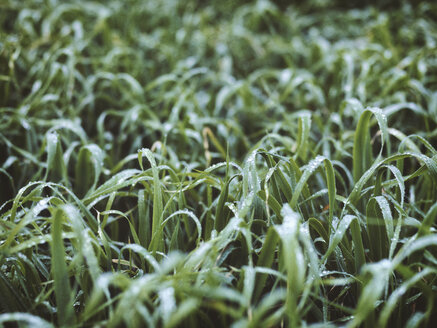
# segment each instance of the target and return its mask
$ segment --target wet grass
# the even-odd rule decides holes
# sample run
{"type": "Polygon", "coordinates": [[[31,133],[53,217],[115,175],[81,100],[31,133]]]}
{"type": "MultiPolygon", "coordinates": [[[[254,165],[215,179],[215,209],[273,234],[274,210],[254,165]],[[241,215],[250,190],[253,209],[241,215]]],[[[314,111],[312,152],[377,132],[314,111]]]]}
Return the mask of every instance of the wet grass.
{"type": "Polygon", "coordinates": [[[280,1],[224,1],[211,5],[195,1],[31,1],[5,0],[0,6],[0,322],[3,326],[38,327],[300,327],[426,327],[436,321],[437,261],[437,6],[431,2],[376,7],[370,2],[359,8],[341,9],[342,2],[311,1],[291,7],[280,1]]]}

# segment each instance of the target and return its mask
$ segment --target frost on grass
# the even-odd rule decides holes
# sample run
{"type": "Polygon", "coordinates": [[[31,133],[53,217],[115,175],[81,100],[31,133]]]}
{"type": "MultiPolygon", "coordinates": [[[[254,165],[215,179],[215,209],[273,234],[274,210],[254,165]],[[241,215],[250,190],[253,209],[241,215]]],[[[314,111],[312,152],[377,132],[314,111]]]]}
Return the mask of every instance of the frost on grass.
{"type": "Polygon", "coordinates": [[[63,1],[8,0],[0,5],[0,325],[115,327],[210,327],[391,326],[428,327],[435,321],[437,184],[437,99],[436,82],[437,7],[433,1],[368,1],[362,4],[315,0],[292,4],[277,0],[204,2],[195,0],[63,1]]]}

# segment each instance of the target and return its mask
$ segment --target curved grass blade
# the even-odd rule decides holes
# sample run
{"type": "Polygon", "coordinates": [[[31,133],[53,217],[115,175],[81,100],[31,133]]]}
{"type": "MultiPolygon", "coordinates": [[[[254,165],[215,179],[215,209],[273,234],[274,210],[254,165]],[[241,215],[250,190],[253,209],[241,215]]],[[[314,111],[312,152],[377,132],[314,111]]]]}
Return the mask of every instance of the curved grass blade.
{"type": "Polygon", "coordinates": [[[353,152],[353,177],[356,182],[360,179],[366,170],[368,170],[372,162],[372,153],[370,141],[369,127],[370,119],[373,114],[377,120],[381,133],[381,148],[379,154],[381,156],[385,143],[389,148],[388,139],[388,130],[386,117],[379,108],[367,108],[361,115],[355,132],[353,152]]]}

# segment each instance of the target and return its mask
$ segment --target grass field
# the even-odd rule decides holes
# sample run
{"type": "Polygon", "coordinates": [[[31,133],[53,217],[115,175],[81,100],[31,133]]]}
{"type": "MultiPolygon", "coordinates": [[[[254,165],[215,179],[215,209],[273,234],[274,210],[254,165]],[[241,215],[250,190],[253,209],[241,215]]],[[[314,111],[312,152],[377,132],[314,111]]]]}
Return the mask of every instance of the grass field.
{"type": "Polygon", "coordinates": [[[16,327],[431,327],[437,320],[437,5],[434,1],[411,2],[365,1],[357,8],[346,1],[315,0],[287,5],[287,1],[116,1],[1,0],[0,13],[0,326],[16,327]]]}

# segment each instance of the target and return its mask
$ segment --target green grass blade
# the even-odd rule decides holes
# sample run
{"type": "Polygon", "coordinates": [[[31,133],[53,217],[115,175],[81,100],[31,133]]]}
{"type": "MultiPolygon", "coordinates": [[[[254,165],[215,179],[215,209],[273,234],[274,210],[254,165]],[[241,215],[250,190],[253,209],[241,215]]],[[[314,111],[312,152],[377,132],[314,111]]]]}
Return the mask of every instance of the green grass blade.
{"type": "Polygon", "coordinates": [[[141,168],[143,169],[142,156],[145,155],[150,163],[152,169],[154,190],[153,195],[153,203],[152,226],[152,240],[149,249],[154,253],[157,251],[163,251],[164,247],[161,225],[162,225],[163,206],[160,181],[158,171],[154,157],[152,152],[148,149],[143,149],[138,152],[138,157],[141,168]]]}
{"type": "Polygon", "coordinates": [[[51,231],[52,237],[51,249],[52,263],[52,273],[56,300],[58,311],[57,318],[59,326],[70,326],[74,321],[74,316],[72,300],[73,295],[69,280],[69,275],[66,262],[66,256],[63,239],[62,238],[63,213],[61,210],[57,210],[53,217],[52,227],[51,231]]]}
{"type": "MultiPolygon", "coordinates": [[[[264,267],[268,268],[272,266],[275,256],[275,251],[279,240],[276,232],[273,227],[270,227],[267,232],[257,263],[256,263],[258,267],[264,267]]],[[[255,285],[255,289],[253,293],[253,298],[256,303],[260,298],[263,290],[265,286],[265,283],[267,279],[267,275],[263,274],[259,274],[255,285]]]]}

